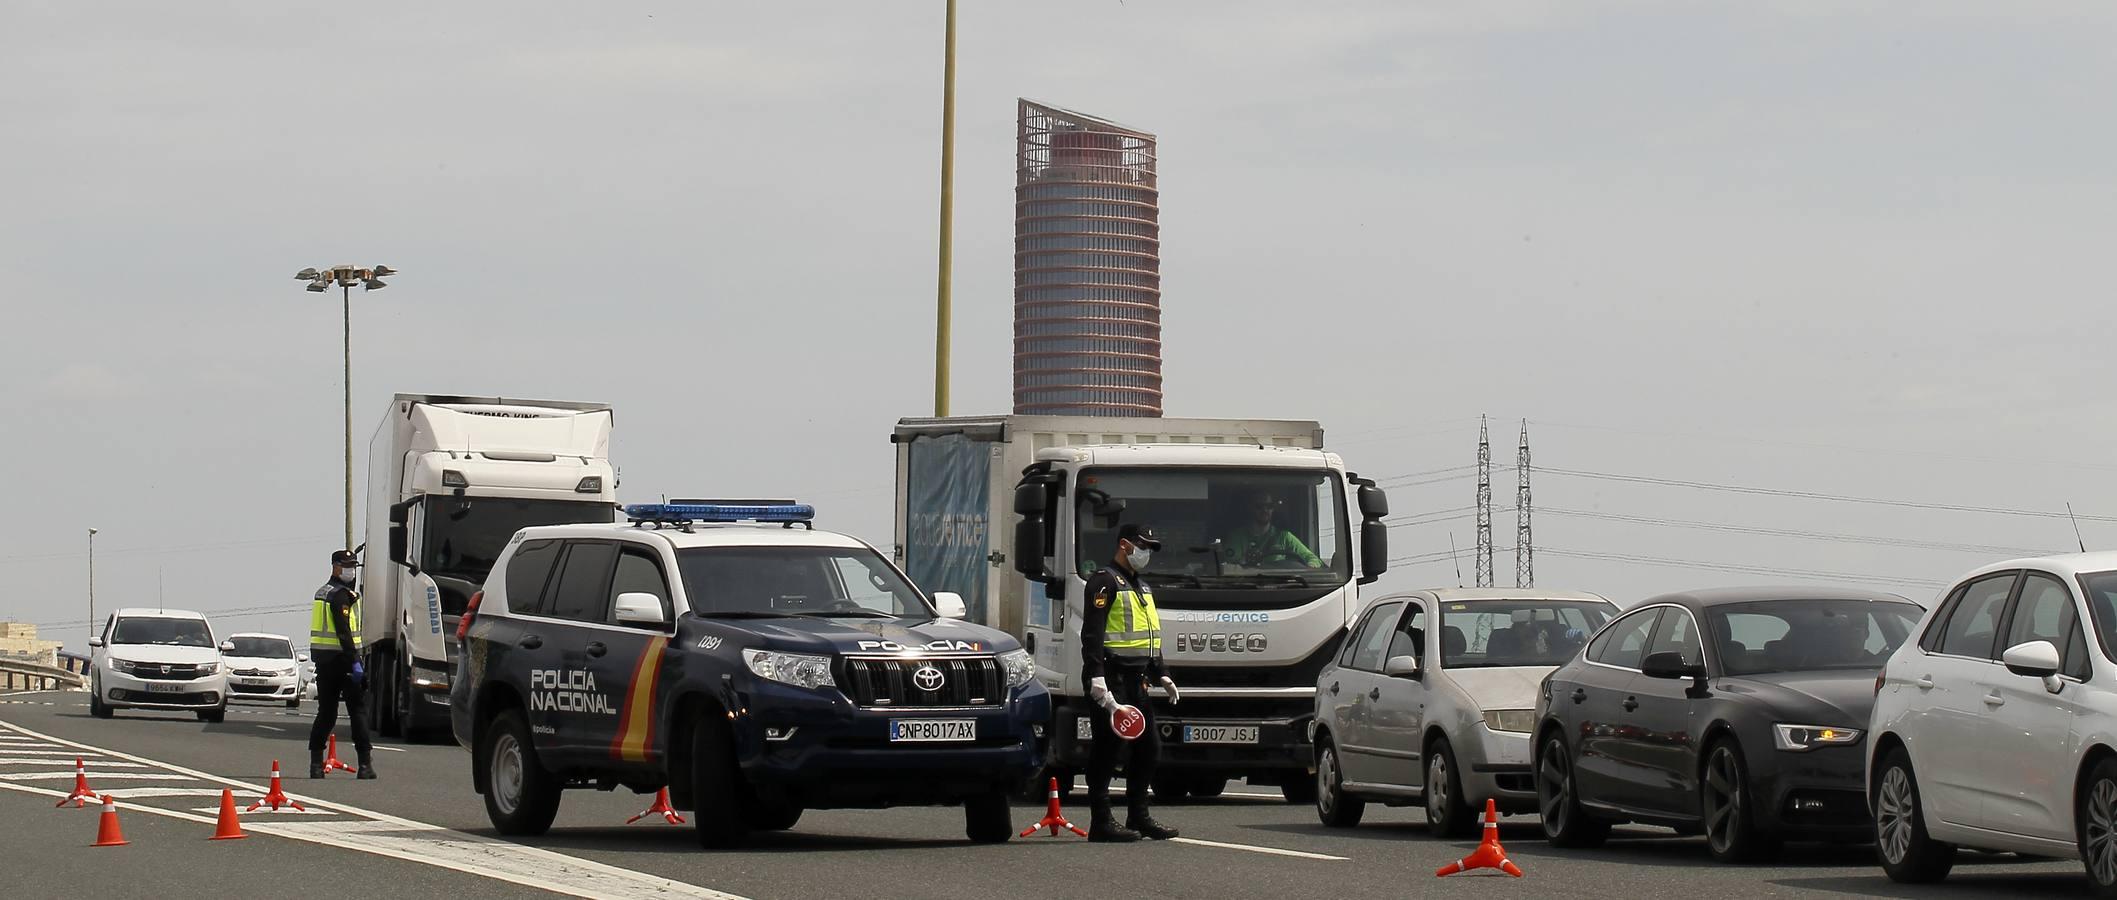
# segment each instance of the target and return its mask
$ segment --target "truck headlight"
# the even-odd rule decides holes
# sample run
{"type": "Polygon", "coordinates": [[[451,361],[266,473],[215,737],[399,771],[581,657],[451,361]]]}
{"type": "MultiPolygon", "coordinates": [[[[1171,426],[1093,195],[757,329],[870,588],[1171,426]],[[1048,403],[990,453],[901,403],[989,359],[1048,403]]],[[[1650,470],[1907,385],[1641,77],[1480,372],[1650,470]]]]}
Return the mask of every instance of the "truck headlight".
{"type": "Polygon", "coordinates": [[[427,687],[444,688],[449,686],[448,674],[442,670],[413,665],[411,669],[412,684],[423,688],[427,687]]]}
{"type": "Polygon", "coordinates": [[[1030,682],[1035,676],[1036,666],[1032,656],[1024,649],[1019,648],[1000,654],[997,659],[1004,673],[1006,683],[1009,688],[1020,687],[1030,682]]]}
{"type": "Polygon", "coordinates": [[[1533,731],[1534,719],[1534,711],[1529,709],[1513,709],[1511,710],[1488,710],[1483,713],[1483,720],[1490,731],[1527,734],[1533,731]]]}
{"type": "Polygon", "coordinates": [[[1775,743],[1778,749],[1784,751],[1803,752],[1827,746],[1849,745],[1857,742],[1862,734],[1860,730],[1825,726],[1790,724],[1774,724],[1775,743]]]}
{"type": "Polygon", "coordinates": [[[831,657],[752,649],[744,649],[743,656],[749,669],[759,677],[804,688],[835,687],[835,681],[831,671],[831,657]]]}

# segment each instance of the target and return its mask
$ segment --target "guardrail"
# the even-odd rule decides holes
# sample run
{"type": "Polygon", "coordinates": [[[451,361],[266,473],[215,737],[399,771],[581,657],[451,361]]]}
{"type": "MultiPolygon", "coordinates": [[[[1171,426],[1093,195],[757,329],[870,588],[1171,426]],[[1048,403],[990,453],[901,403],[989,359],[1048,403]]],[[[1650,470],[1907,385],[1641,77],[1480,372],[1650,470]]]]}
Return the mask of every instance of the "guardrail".
{"type": "Polygon", "coordinates": [[[61,668],[12,661],[0,660],[0,693],[12,691],[70,689],[85,689],[85,674],[61,668]]]}

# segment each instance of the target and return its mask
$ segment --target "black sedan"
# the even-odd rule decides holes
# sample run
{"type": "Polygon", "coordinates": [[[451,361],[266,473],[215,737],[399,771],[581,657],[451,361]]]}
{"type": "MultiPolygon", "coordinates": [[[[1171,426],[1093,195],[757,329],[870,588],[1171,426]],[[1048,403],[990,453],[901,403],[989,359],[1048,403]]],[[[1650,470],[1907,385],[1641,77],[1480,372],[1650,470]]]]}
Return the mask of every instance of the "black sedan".
{"type": "Polygon", "coordinates": [[[1602,628],[1580,654],[1546,678],[1539,693],[1535,739],[1538,796],[1545,834],[1555,846],[1599,846],[1614,823],[1635,822],[1706,834],[1712,855],[1727,862],[1768,858],[1786,840],[1872,840],[1872,823],[1865,803],[1862,740],[1872,706],[1876,674],[1894,649],[1906,639],[1924,611],[1901,596],[1848,589],[1744,588],[1701,591],[1655,597],[1602,628]]]}

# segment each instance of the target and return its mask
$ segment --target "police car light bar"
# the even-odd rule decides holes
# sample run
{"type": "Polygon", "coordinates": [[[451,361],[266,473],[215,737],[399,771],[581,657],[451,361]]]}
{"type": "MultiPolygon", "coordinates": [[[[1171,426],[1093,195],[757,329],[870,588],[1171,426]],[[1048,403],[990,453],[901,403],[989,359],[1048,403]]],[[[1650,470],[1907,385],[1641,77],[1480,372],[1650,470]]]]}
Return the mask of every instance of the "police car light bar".
{"type": "Polygon", "coordinates": [[[686,499],[660,503],[624,505],[622,509],[632,523],[662,523],[666,524],[755,522],[764,523],[807,524],[816,517],[813,507],[790,500],[698,500],[686,499]]]}

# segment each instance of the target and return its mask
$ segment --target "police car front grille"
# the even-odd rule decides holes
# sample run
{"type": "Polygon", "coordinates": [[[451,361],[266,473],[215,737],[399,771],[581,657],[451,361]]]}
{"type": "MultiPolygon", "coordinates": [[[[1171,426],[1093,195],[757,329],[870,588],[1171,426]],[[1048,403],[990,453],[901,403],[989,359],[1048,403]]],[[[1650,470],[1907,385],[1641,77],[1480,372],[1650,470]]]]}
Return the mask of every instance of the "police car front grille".
{"type": "Polygon", "coordinates": [[[851,657],[841,660],[837,677],[840,686],[857,707],[899,709],[998,706],[1005,698],[999,663],[989,657],[893,657],[873,658],[851,657]],[[930,690],[921,687],[918,673],[929,666],[941,675],[941,683],[930,690]]]}

